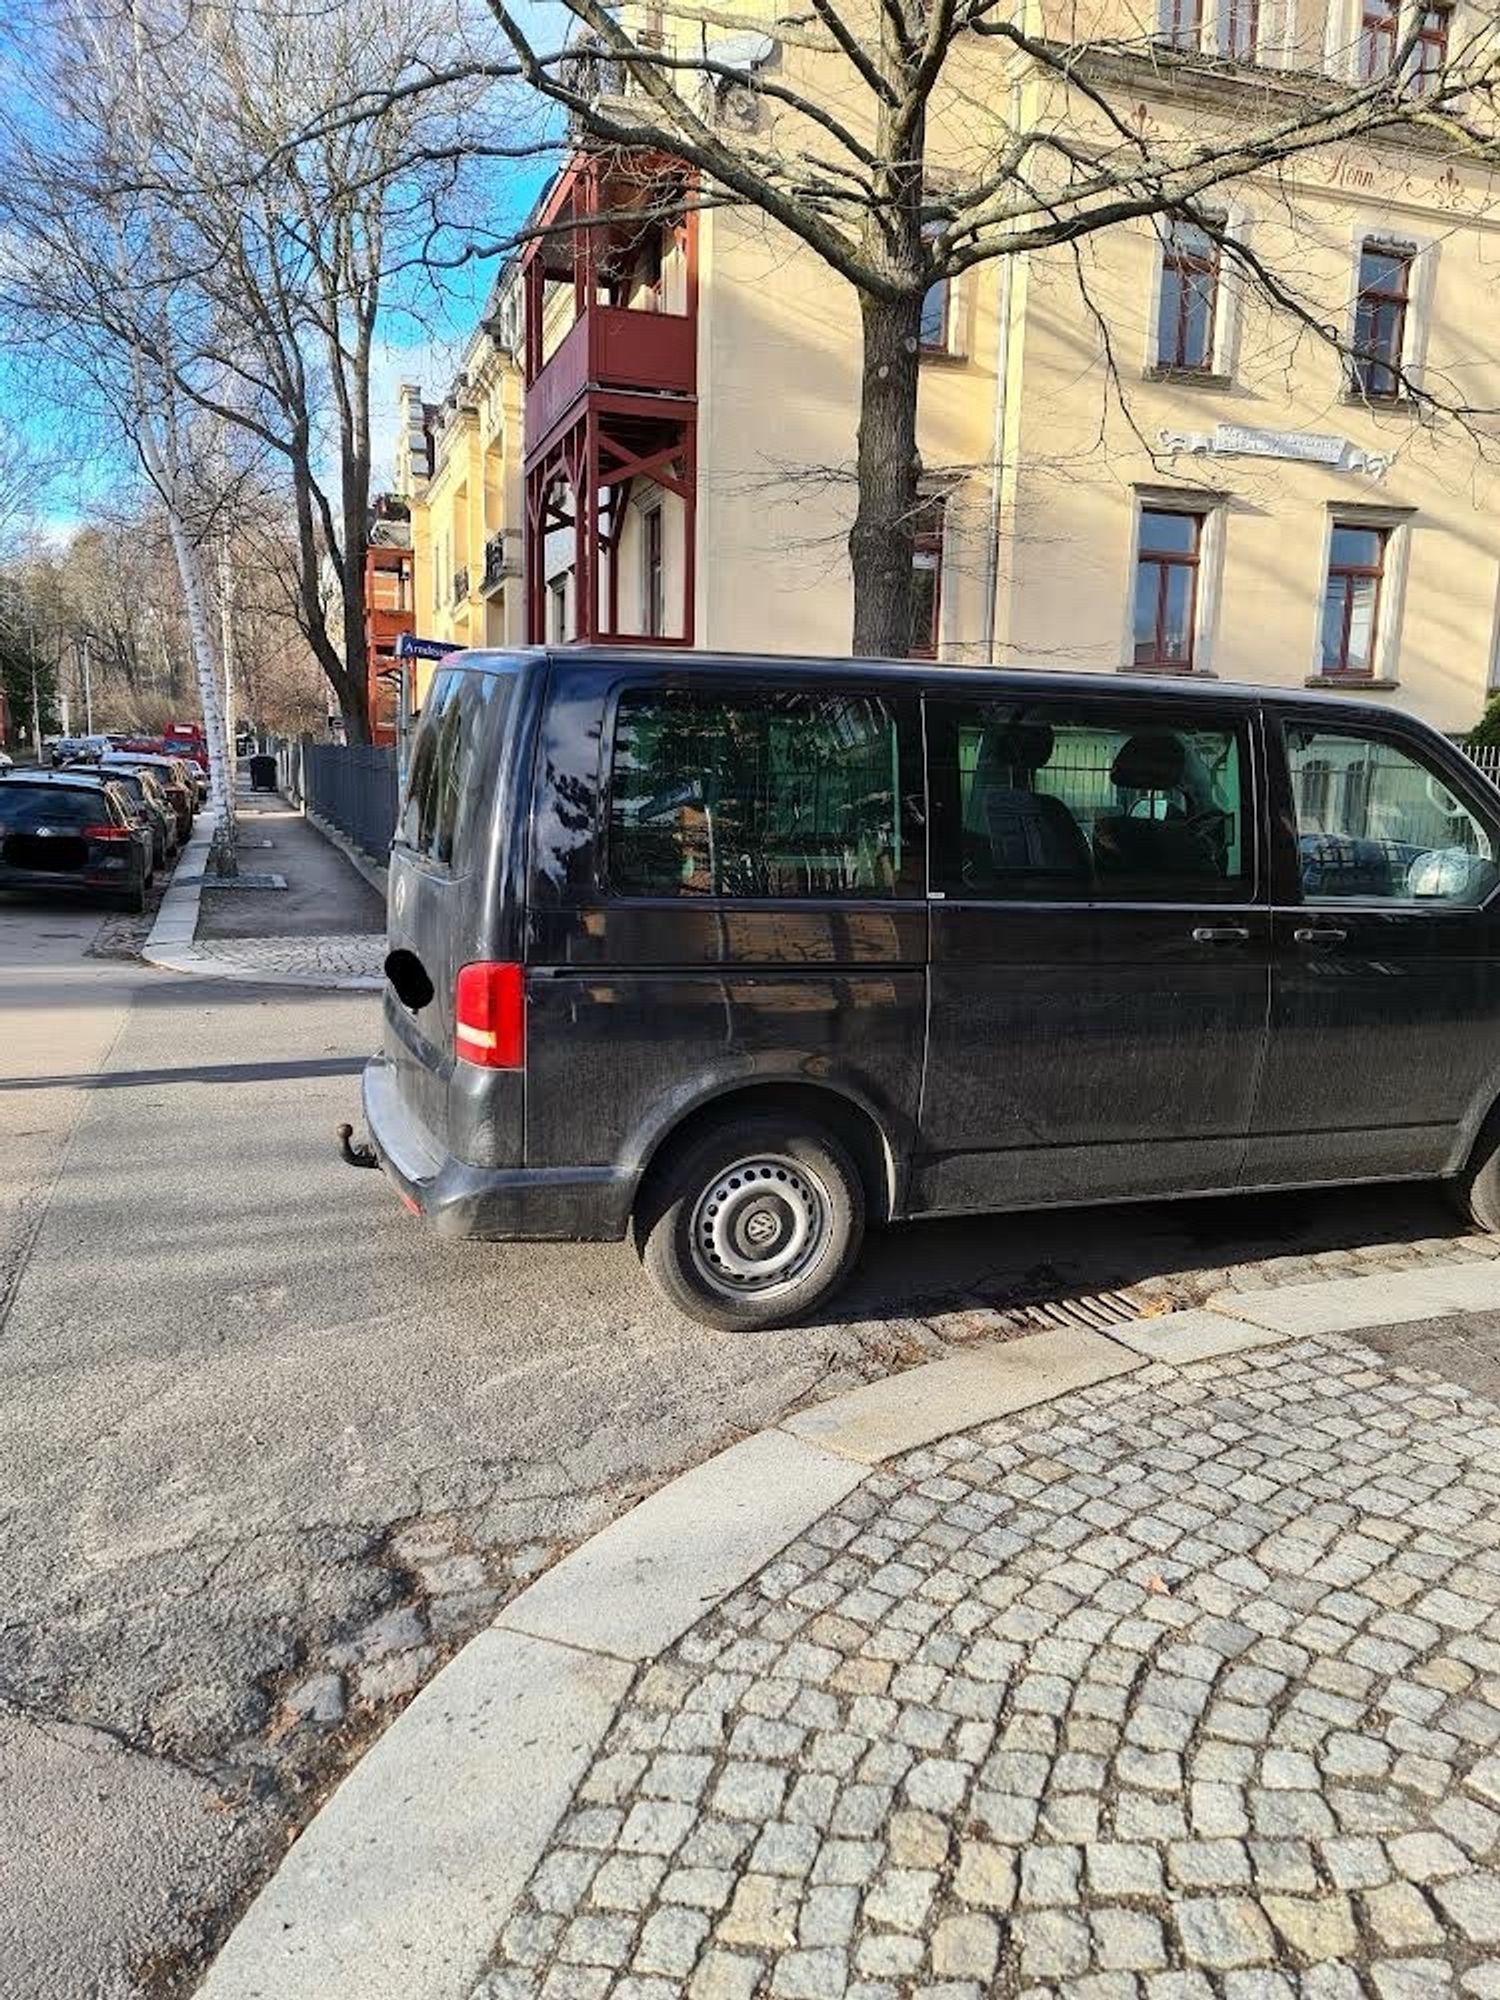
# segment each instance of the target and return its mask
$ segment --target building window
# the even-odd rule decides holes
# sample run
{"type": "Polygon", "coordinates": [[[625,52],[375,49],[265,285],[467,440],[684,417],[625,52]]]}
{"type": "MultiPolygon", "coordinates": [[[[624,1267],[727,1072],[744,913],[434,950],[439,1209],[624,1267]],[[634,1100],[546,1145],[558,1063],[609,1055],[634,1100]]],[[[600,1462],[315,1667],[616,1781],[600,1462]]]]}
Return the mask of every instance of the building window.
{"type": "Polygon", "coordinates": [[[553,578],[548,586],[549,630],[552,642],[558,644],[566,643],[568,637],[567,600],[567,578],[565,574],[553,578]]]}
{"type": "Polygon", "coordinates": [[[943,565],[944,502],[938,499],[923,501],[915,518],[913,538],[912,616],[910,656],[916,658],[936,658],[939,640],[943,565]]]}
{"type": "Polygon", "coordinates": [[[645,510],[642,517],[642,605],[644,630],[647,635],[661,637],[665,631],[665,609],[662,508],[658,502],[645,510]]]}
{"type": "Polygon", "coordinates": [[[1375,81],[1389,73],[1394,61],[1398,31],[1398,6],[1386,4],[1386,0],[1364,0],[1361,21],[1358,61],[1358,77],[1361,82],[1375,81]]]}
{"type": "Polygon", "coordinates": [[[1371,399],[1393,399],[1401,393],[1401,371],[1409,299],[1412,252],[1368,242],[1361,248],[1351,371],[1353,389],[1371,399]]]}
{"type": "Polygon", "coordinates": [[[1321,621],[1320,672],[1330,676],[1373,676],[1381,592],[1389,530],[1379,527],[1334,523],[1332,530],[1321,621]]]}
{"type": "Polygon", "coordinates": [[[1141,511],[1134,607],[1134,659],[1135,665],[1161,671],[1191,672],[1194,664],[1194,633],[1202,524],[1201,514],[1147,507],[1141,511]]]}
{"type": "Polygon", "coordinates": [[[1157,43],[1181,50],[1195,50],[1200,47],[1202,26],[1202,0],[1158,0],[1156,37],[1157,43]]]}
{"type": "Polygon", "coordinates": [[[920,351],[925,354],[946,354],[950,351],[949,328],[950,287],[948,279],[941,279],[927,288],[922,301],[919,334],[920,351]]]}
{"type": "Polygon", "coordinates": [[[1212,371],[1219,270],[1219,247],[1201,227],[1181,221],[1170,223],[1164,242],[1157,333],[1157,360],[1158,366],[1203,372],[1212,371]]]}
{"type": "Polygon", "coordinates": [[[1254,62],[1258,56],[1260,17],[1260,0],[1229,0],[1225,20],[1225,44],[1223,53],[1233,61],[1254,62]]]}
{"type": "Polygon", "coordinates": [[[1411,88],[1414,95],[1425,95],[1435,88],[1447,63],[1452,9],[1448,6],[1421,6],[1417,19],[1418,32],[1414,66],[1411,77],[1411,88]]]}

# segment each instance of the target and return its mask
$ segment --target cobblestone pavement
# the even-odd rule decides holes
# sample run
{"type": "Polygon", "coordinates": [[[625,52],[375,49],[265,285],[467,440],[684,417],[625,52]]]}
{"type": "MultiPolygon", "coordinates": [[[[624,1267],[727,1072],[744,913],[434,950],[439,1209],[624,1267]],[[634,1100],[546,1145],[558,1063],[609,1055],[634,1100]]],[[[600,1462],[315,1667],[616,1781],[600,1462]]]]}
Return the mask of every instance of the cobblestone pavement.
{"type": "Polygon", "coordinates": [[[474,2000],[753,2000],[981,2000],[992,1994],[1027,2000],[1429,2000],[1500,1997],[1500,1419],[1490,1403],[1387,1364],[1349,1340],[1318,1340],[1179,1370],[1158,1366],[903,1457],[869,1480],[639,1677],[505,1930],[474,2000]]]}
{"type": "Polygon", "coordinates": [[[238,938],[199,936],[194,941],[194,952],[207,960],[220,962],[235,968],[280,973],[344,976],[381,976],[387,945],[383,933],[348,933],[238,938]]]}

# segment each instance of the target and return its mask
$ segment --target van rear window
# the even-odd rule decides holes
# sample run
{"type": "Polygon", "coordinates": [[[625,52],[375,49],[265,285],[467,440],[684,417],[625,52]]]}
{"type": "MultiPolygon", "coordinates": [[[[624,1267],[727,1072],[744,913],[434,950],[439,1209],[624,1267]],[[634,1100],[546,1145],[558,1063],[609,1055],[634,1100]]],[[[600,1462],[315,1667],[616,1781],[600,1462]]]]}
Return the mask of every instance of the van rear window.
{"type": "Polygon", "coordinates": [[[920,734],[915,700],[852,692],[655,689],[627,689],[619,703],[611,771],[609,877],[614,892],[629,895],[794,898],[898,897],[922,893],[922,842],[910,803],[920,796],[920,734]]]}
{"type": "Polygon", "coordinates": [[[472,670],[449,669],[435,676],[421,717],[398,824],[397,841],[413,851],[449,868],[468,864],[467,839],[476,786],[475,759],[490,733],[485,719],[495,705],[506,700],[511,682],[506,676],[472,670]]]}

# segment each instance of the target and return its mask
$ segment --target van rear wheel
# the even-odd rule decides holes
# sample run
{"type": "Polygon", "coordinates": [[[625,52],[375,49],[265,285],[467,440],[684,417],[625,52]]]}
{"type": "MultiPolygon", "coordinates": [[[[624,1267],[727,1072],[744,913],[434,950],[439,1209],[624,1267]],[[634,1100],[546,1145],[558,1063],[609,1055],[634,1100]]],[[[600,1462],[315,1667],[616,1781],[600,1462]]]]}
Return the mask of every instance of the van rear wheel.
{"type": "Polygon", "coordinates": [[[830,1132],[808,1121],[759,1114],[724,1123],[700,1135],[652,1176],[637,1207],[637,1238],[646,1271],[661,1291],[691,1319],[723,1331],[754,1330],[784,1325],[808,1316],[843,1284],[860,1253],[866,1207],[859,1172],[845,1148],[830,1132]]]}

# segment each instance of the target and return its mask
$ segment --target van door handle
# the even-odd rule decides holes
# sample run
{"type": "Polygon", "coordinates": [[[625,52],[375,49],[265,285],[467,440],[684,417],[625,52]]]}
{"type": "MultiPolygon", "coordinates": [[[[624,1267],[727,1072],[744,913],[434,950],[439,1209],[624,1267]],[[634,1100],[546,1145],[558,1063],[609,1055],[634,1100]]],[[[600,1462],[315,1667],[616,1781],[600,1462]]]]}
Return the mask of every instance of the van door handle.
{"type": "Polygon", "coordinates": [[[1304,945],[1332,945],[1347,941],[1348,933],[1345,929],[1329,926],[1299,928],[1293,931],[1294,941],[1304,945]]]}
{"type": "Polygon", "coordinates": [[[1247,927],[1237,926],[1201,926],[1194,928],[1191,934],[1194,942],[1202,944],[1216,944],[1248,942],[1251,934],[1247,927]]]}

